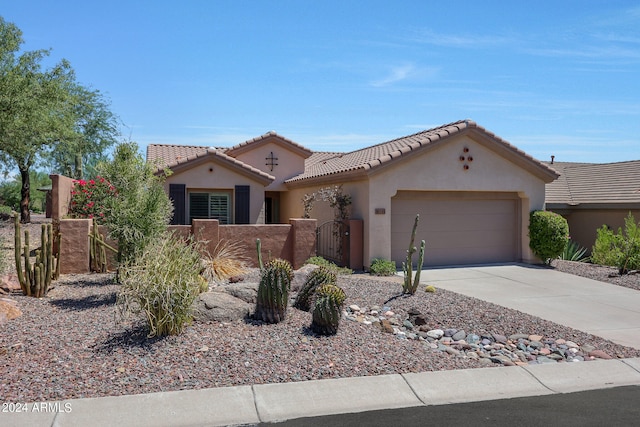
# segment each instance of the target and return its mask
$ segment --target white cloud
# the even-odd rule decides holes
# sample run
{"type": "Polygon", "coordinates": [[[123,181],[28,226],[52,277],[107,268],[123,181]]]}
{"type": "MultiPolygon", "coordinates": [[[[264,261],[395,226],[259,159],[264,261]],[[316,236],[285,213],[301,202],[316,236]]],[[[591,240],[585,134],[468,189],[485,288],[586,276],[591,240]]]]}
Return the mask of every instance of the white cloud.
{"type": "Polygon", "coordinates": [[[412,80],[416,80],[434,77],[438,72],[438,68],[428,67],[416,67],[414,64],[408,63],[402,65],[391,67],[389,71],[385,77],[371,81],[370,85],[374,87],[387,87],[403,81],[412,80]]]}

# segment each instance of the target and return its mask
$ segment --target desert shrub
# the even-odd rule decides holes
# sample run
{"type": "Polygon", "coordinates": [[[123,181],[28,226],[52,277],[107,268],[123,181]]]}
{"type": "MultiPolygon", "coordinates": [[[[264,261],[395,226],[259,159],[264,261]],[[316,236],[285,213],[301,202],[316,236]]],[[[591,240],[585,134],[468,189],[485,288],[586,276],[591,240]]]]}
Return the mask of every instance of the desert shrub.
{"type": "Polygon", "coordinates": [[[7,221],[11,219],[13,210],[10,206],[0,205],[0,221],[7,221]]]}
{"type": "Polygon", "coordinates": [[[243,275],[246,271],[246,263],[247,259],[244,254],[244,250],[238,243],[227,240],[220,240],[210,255],[203,261],[204,267],[203,276],[208,279],[213,281],[220,282],[234,276],[243,275]]]}
{"type": "Polygon", "coordinates": [[[556,258],[561,255],[569,239],[569,230],[567,222],[561,215],[547,211],[532,211],[530,214],[529,235],[530,239],[530,247],[536,256],[538,256],[545,264],[549,264],[551,260],[556,258]]]}
{"type": "Polygon", "coordinates": [[[163,187],[165,175],[161,173],[157,174],[154,166],[147,163],[138,151],[137,143],[130,142],[121,144],[116,147],[113,160],[99,165],[98,170],[103,177],[114,186],[117,193],[117,197],[106,198],[104,222],[109,230],[109,236],[118,242],[118,261],[122,263],[128,263],[134,260],[136,256],[142,252],[148,243],[162,234],[166,229],[172,214],[173,207],[163,187]]]}
{"type": "Polygon", "coordinates": [[[121,288],[118,294],[117,303],[118,310],[122,317],[144,314],[149,330],[149,336],[159,336],[179,334],[192,319],[191,306],[200,291],[201,280],[201,260],[197,245],[192,240],[186,241],[170,233],[165,233],[150,242],[139,256],[132,263],[122,267],[120,273],[121,288]]]}
{"type": "Polygon", "coordinates": [[[370,268],[370,274],[377,276],[392,276],[396,274],[397,270],[395,261],[388,260],[384,259],[377,258],[372,260],[370,268]]]}
{"type": "Polygon", "coordinates": [[[74,186],[71,195],[71,199],[68,213],[71,218],[95,218],[100,224],[104,223],[105,210],[109,199],[117,197],[117,192],[114,186],[102,177],[98,176],[96,179],[84,180],[74,180],[74,186]]]}
{"type": "Polygon", "coordinates": [[[630,213],[625,219],[625,227],[624,232],[620,227],[616,233],[611,230],[605,225],[597,230],[597,238],[592,250],[591,260],[595,263],[605,265],[614,266],[618,268],[620,274],[626,274],[629,270],[640,269],[640,224],[636,223],[633,215],[630,213]]]}
{"type": "Polygon", "coordinates": [[[585,256],[586,252],[586,248],[580,246],[578,243],[571,240],[568,240],[562,253],[559,257],[560,259],[570,261],[585,262],[590,258],[587,256],[585,256]]]}
{"type": "Polygon", "coordinates": [[[339,275],[349,275],[353,273],[353,271],[346,267],[339,267],[334,263],[319,256],[315,256],[306,260],[304,264],[311,264],[321,266],[333,271],[339,275]]]}

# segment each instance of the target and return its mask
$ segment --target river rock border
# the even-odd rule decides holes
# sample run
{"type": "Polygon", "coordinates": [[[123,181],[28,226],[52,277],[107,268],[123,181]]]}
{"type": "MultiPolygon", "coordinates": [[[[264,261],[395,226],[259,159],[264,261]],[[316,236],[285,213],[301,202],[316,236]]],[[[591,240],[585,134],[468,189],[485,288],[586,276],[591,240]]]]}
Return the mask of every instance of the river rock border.
{"type": "Polygon", "coordinates": [[[385,306],[360,307],[354,304],[345,308],[342,314],[344,319],[379,328],[381,332],[395,335],[398,339],[422,341],[426,350],[445,353],[455,357],[478,359],[481,364],[488,365],[517,366],[535,364],[590,361],[597,359],[613,359],[609,354],[590,345],[580,345],[574,342],[560,338],[548,337],[534,333],[528,334],[515,334],[507,336],[498,333],[480,334],[453,328],[439,329],[431,329],[424,315],[416,308],[409,309],[407,319],[402,319],[400,315],[393,312],[391,307],[385,306]]]}

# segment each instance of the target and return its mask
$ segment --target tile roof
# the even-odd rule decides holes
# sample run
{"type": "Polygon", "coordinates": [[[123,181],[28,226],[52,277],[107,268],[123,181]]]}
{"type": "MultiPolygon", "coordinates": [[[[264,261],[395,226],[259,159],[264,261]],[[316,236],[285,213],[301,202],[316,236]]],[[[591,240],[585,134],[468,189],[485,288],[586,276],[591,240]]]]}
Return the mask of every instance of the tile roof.
{"type": "Polygon", "coordinates": [[[161,167],[165,167],[185,158],[195,156],[199,154],[206,153],[209,147],[201,146],[168,145],[163,144],[149,144],[147,147],[147,161],[151,163],[156,163],[161,167]]]}
{"type": "Polygon", "coordinates": [[[270,131],[260,136],[246,141],[245,141],[226,150],[227,154],[234,156],[246,150],[248,150],[251,145],[259,144],[262,142],[274,137],[286,143],[291,148],[300,153],[304,157],[309,157],[314,153],[309,149],[289,139],[277,134],[275,131],[270,131]]]}
{"type": "Polygon", "coordinates": [[[274,180],[275,177],[262,171],[261,170],[227,155],[222,149],[213,147],[189,146],[150,144],[147,148],[147,161],[157,161],[160,168],[167,168],[175,171],[185,167],[187,163],[193,162],[199,159],[203,159],[207,157],[211,157],[258,177],[263,180],[270,182],[274,180]]]}
{"type": "Polygon", "coordinates": [[[572,163],[554,162],[551,166],[562,174],[559,180],[546,185],[545,199],[547,204],[563,204],[570,205],[591,204],[640,203],[640,160],[610,163],[572,163]]]}
{"type": "Polygon", "coordinates": [[[467,129],[477,129],[495,141],[508,151],[521,157],[530,163],[540,168],[553,177],[557,176],[557,172],[528,155],[494,134],[479,126],[471,120],[462,120],[451,123],[355,151],[343,154],[337,153],[325,153],[328,155],[320,161],[308,162],[305,172],[286,181],[288,183],[317,178],[348,172],[357,171],[365,173],[370,170],[377,168],[421,148],[434,145],[450,136],[460,133],[467,129]]]}

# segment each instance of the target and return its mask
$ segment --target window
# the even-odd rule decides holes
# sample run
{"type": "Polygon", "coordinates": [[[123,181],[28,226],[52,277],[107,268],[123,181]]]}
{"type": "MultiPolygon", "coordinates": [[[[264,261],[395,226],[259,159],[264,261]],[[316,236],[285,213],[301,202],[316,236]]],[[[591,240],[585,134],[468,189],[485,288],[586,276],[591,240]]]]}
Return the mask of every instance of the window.
{"type": "Polygon", "coordinates": [[[207,193],[193,192],[189,194],[189,218],[190,224],[193,219],[215,219],[219,220],[220,224],[227,224],[231,223],[230,195],[228,193],[216,192],[207,193]]]}

